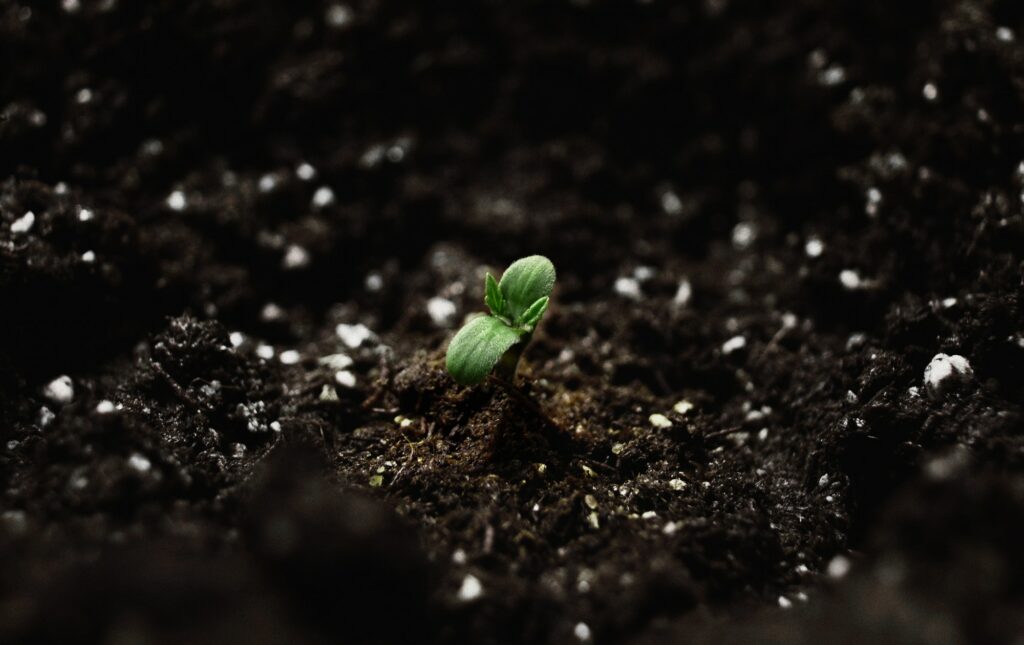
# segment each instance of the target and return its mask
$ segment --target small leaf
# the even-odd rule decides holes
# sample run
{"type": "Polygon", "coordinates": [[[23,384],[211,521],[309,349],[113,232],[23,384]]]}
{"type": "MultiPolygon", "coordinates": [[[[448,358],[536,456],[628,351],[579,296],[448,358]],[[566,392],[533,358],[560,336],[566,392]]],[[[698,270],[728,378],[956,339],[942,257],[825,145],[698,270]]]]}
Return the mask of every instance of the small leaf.
{"type": "Polygon", "coordinates": [[[523,314],[518,324],[530,331],[535,327],[545,312],[548,306],[550,300],[548,296],[544,296],[533,303],[523,314]]]}
{"type": "Polygon", "coordinates": [[[508,326],[501,320],[492,316],[482,316],[472,320],[459,331],[452,340],[447,350],[446,363],[447,370],[457,382],[463,385],[471,385],[481,382],[491,371],[508,349],[519,340],[523,332],[508,326]]]}
{"type": "Polygon", "coordinates": [[[491,274],[487,272],[485,280],[485,303],[495,316],[504,316],[506,303],[502,293],[497,282],[491,274]]]}
{"type": "Polygon", "coordinates": [[[534,255],[518,260],[508,267],[502,276],[499,286],[506,302],[505,314],[513,320],[518,320],[526,310],[540,298],[550,295],[556,279],[555,269],[551,261],[544,256],[534,255]]]}

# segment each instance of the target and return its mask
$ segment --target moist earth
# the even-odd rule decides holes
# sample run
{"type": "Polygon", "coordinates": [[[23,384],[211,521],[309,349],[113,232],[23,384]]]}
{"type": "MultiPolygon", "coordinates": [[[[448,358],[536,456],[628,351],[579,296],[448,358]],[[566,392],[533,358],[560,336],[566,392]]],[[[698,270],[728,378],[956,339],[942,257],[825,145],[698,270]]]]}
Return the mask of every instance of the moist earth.
{"type": "Polygon", "coordinates": [[[177,643],[529,643],[794,642],[1006,643],[1024,637],[1024,313],[1021,309],[1024,236],[1024,5],[1010,0],[618,2],[215,2],[0,2],[0,472],[0,642],[177,643]],[[483,309],[483,276],[534,252],[550,256],[560,274],[550,308],[524,357],[518,381],[458,387],[444,371],[445,345],[466,316],[483,309]],[[926,383],[924,370],[938,353],[966,358],[972,372],[926,383]]]}

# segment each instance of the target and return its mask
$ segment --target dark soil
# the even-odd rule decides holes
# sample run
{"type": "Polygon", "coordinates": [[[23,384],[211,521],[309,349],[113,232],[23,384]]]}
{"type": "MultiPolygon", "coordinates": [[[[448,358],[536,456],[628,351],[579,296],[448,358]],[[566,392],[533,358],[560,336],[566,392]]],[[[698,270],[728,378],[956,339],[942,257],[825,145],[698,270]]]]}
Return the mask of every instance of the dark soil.
{"type": "Polygon", "coordinates": [[[1010,643],[1024,639],[1024,214],[1024,4],[1013,0],[787,0],[462,2],[6,1],[0,8],[0,642],[167,643],[749,643],[1010,643]],[[445,344],[465,316],[482,309],[483,274],[532,252],[550,256],[560,272],[552,306],[526,354],[518,382],[458,388],[442,369],[445,344]],[[923,370],[940,351],[969,359],[974,378],[931,394],[923,370]],[[47,385],[66,374],[74,394],[57,401],[47,385]]]}

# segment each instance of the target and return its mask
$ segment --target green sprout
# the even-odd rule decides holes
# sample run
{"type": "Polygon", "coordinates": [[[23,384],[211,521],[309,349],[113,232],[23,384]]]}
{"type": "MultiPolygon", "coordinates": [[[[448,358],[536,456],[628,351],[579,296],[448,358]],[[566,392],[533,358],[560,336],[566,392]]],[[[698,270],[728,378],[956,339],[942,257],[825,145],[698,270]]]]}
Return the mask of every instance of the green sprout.
{"type": "Polygon", "coordinates": [[[555,267],[548,258],[536,254],[516,261],[506,269],[498,283],[490,273],[486,275],[484,301],[490,311],[490,315],[481,315],[468,322],[454,337],[448,347],[446,361],[447,370],[459,384],[468,385],[480,383],[497,367],[496,374],[509,381],[513,380],[521,356],[537,325],[547,308],[556,277],[555,267]]]}

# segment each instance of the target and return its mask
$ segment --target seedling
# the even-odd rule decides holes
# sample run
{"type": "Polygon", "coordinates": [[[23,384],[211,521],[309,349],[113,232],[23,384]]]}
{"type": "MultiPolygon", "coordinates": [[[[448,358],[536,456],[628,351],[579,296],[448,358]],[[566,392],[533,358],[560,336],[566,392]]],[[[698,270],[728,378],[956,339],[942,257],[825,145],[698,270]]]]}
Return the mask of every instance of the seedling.
{"type": "Polygon", "coordinates": [[[495,369],[498,376],[510,382],[514,379],[520,358],[536,327],[546,310],[556,277],[555,267],[547,257],[535,255],[518,260],[508,267],[498,283],[490,273],[486,275],[484,301],[490,311],[490,315],[481,315],[468,322],[455,336],[449,345],[446,360],[448,372],[461,385],[479,384],[495,369]]]}

